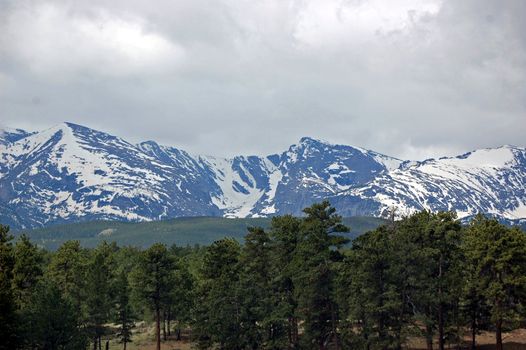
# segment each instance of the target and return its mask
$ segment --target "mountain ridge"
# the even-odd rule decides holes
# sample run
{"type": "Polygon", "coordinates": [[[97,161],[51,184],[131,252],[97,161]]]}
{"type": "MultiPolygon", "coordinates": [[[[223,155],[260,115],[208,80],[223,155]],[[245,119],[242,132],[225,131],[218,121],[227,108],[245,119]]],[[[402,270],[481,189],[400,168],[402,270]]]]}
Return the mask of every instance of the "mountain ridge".
{"type": "Polygon", "coordinates": [[[133,144],[121,138],[77,124],[65,122],[40,132],[27,132],[23,130],[0,132],[0,221],[16,228],[40,227],[55,223],[96,220],[150,221],[185,216],[259,217],[286,214],[300,215],[303,207],[328,198],[343,216],[359,215],[385,217],[392,207],[396,207],[400,216],[422,209],[458,211],[460,217],[469,217],[481,212],[511,220],[526,219],[526,148],[508,145],[475,150],[453,157],[445,157],[414,161],[403,160],[359,147],[331,143],[306,136],[280,153],[264,156],[252,155],[227,158],[192,154],[175,147],[161,145],[151,140],[133,144]]]}

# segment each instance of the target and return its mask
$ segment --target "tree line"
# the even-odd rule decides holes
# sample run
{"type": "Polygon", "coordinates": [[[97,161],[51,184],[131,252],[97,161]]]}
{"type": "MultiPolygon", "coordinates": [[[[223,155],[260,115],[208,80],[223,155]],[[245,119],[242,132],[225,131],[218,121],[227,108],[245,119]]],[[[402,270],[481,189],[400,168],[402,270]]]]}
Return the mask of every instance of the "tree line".
{"type": "Polygon", "coordinates": [[[461,346],[463,336],[470,335],[469,347],[476,348],[476,336],[483,330],[494,331],[497,349],[502,350],[502,332],[524,326],[526,298],[526,236],[519,228],[502,226],[497,220],[478,215],[466,226],[461,225],[454,213],[423,211],[397,221],[392,221],[349,242],[344,234],[348,229],[327,201],[305,208],[303,217],[285,216],[274,217],[268,231],[257,227],[249,228],[243,244],[227,237],[207,247],[181,247],[156,244],[144,250],[104,242],[94,249],[83,249],[77,241],[67,241],[55,253],[40,249],[23,235],[15,243],[7,227],[0,227],[0,349],[108,349],[108,341],[119,341],[124,349],[134,337],[133,328],[137,321],[153,322],[158,350],[169,335],[180,337],[183,329],[188,329],[197,348],[238,350],[251,349],[401,349],[412,336],[425,339],[429,350],[435,347],[442,350],[448,345],[461,346]]]}

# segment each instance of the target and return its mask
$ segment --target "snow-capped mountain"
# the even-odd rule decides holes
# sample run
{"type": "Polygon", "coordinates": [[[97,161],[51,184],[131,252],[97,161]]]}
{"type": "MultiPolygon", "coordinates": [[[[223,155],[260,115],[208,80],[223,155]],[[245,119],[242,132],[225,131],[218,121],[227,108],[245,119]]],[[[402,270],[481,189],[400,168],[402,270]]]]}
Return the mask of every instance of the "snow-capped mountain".
{"type": "Polygon", "coordinates": [[[463,218],[480,212],[489,213],[508,220],[526,219],[526,149],[512,146],[477,150],[460,156],[415,162],[405,161],[356,147],[336,145],[305,137],[282,153],[266,156],[239,156],[229,159],[210,156],[193,155],[173,147],[162,146],[152,141],[134,144],[117,137],[78,125],[65,123],[40,132],[32,133],[21,130],[0,131],[0,222],[17,228],[36,227],[59,222],[102,219],[138,221],[187,216],[257,217],[284,214],[301,214],[301,209],[315,202],[328,198],[343,216],[361,215],[384,216],[394,205],[401,216],[420,209],[455,210],[463,218]]]}

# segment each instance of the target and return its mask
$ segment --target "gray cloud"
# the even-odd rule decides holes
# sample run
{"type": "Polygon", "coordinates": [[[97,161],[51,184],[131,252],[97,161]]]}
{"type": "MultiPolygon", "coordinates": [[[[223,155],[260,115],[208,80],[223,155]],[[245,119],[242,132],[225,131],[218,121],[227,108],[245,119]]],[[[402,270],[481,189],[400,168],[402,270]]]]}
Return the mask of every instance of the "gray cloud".
{"type": "Polygon", "coordinates": [[[213,1],[193,0],[147,2],[130,0],[56,1],[18,0],[0,2],[0,124],[37,130],[62,121],[77,122],[137,141],[152,139],[194,152],[223,155],[278,152],[305,135],[368,148],[399,157],[417,159],[509,143],[523,146],[526,133],[526,23],[521,17],[526,11],[526,2],[519,0],[449,0],[347,1],[343,0],[295,1],[271,0],[252,1],[230,0],[213,1]]]}

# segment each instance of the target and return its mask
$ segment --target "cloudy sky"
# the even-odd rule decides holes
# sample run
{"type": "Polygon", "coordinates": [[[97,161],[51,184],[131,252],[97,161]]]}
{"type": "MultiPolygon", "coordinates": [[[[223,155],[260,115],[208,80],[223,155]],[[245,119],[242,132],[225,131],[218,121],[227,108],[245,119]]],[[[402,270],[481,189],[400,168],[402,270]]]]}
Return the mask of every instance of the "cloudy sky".
{"type": "Polygon", "coordinates": [[[417,159],[506,144],[526,145],[526,0],[273,0],[102,0],[78,1],[0,0],[0,126],[43,129],[64,121],[71,121],[114,134],[135,142],[151,139],[198,153],[221,155],[246,154],[266,154],[282,150],[306,135],[334,142],[360,146],[403,158],[417,159]]]}

